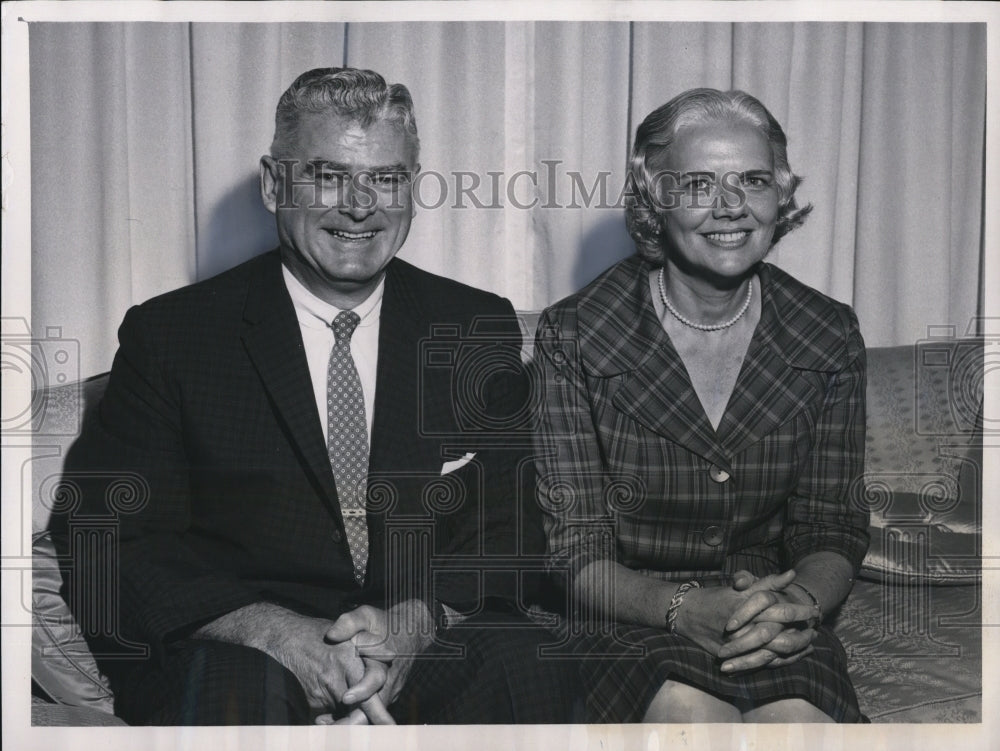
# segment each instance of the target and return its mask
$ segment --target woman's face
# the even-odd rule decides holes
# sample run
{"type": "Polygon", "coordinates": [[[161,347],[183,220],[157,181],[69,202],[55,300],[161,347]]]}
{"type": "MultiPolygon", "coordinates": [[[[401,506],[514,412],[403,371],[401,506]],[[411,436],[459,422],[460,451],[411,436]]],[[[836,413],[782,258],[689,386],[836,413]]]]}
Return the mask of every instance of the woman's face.
{"type": "Polygon", "coordinates": [[[772,150],[764,134],[750,124],[721,121],[688,125],[681,128],[665,156],[664,164],[656,165],[664,177],[658,181],[658,196],[661,201],[667,270],[710,283],[714,286],[728,287],[740,281],[769,251],[779,212],[778,190],[775,181],[772,150]]]}

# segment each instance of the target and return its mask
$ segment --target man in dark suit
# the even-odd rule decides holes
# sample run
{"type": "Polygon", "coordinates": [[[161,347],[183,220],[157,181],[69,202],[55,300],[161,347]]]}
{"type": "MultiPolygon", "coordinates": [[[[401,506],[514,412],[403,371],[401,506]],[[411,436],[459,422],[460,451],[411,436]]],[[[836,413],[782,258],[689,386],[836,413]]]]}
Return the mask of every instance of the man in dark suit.
{"type": "Polygon", "coordinates": [[[131,505],[117,504],[118,559],[83,560],[84,575],[72,577],[70,601],[92,608],[117,587],[120,611],[92,641],[116,694],[116,712],[133,724],[288,724],[312,722],[567,722],[573,690],[564,663],[537,657],[546,635],[520,614],[525,600],[516,571],[477,571],[477,560],[518,562],[542,552],[543,537],[530,502],[533,479],[529,458],[502,429],[523,413],[529,389],[518,363],[519,331],[510,302],[394,260],[410,229],[419,144],[409,92],[370,71],[320,68],[301,75],[280,99],[271,154],[260,159],[263,203],[275,215],[281,247],[210,280],[161,296],[130,310],[119,331],[120,345],[95,425],[85,430],[67,460],[67,477],[76,477],[84,500],[70,526],[107,516],[114,478],[131,478],[131,505]],[[118,659],[122,650],[100,648],[101,636],[120,644],[150,645],[148,659],[118,659]]]}

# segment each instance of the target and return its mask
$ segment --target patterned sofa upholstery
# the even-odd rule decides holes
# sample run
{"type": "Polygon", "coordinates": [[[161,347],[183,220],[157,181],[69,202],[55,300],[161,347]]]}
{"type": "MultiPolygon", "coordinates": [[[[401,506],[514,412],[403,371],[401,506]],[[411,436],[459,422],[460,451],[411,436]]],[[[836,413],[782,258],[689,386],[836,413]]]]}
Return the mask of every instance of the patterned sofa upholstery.
{"type": "MultiPolygon", "coordinates": [[[[848,650],[852,675],[864,713],[874,722],[981,722],[981,592],[980,588],[983,340],[942,337],[912,346],[869,349],[867,472],[856,499],[872,509],[872,545],[852,594],[834,617],[834,626],[848,650]]],[[[52,510],[64,511],[74,498],[58,491],[62,461],[84,418],[89,420],[106,382],[106,375],[59,387],[37,394],[31,481],[34,553],[32,679],[34,725],[85,725],[121,723],[110,714],[113,699],[60,595],[60,569],[46,531],[52,510]]],[[[529,359],[536,315],[525,314],[525,358],[529,359]]]]}
{"type": "Polygon", "coordinates": [[[875,722],[982,722],[981,563],[983,427],[983,340],[943,338],[925,340],[912,347],[868,349],[868,421],[865,482],[861,492],[872,513],[871,544],[858,581],[835,619],[835,629],[848,650],[851,674],[864,712],[875,722]]]}

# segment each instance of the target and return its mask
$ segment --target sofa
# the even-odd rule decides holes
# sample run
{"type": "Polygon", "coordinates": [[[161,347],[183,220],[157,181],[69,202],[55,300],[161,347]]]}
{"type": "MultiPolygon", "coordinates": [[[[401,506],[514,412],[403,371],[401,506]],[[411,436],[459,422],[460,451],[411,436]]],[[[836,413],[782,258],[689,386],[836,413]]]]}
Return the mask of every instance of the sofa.
{"type": "MultiPolygon", "coordinates": [[[[978,723],[982,718],[981,578],[983,339],[960,337],[947,330],[914,345],[868,349],[868,425],[865,476],[855,490],[854,501],[871,509],[871,546],[850,597],[832,618],[833,627],[845,646],[862,710],[872,722],[978,723]]],[[[58,560],[47,530],[51,513],[66,511],[76,500],[60,483],[62,461],[83,420],[91,419],[108,377],[103,375],[79,382],[51,387],[33,395],[33,441],[31,470],[33,566],[32,607],[32,724],[74,726],[124,724],[111,713],[114,699],[61,595],[62,574],[72,562],[58,560]]],[[[537,315],[524,313],[525,359],[530,362],[531,336],[537,315]]]]}

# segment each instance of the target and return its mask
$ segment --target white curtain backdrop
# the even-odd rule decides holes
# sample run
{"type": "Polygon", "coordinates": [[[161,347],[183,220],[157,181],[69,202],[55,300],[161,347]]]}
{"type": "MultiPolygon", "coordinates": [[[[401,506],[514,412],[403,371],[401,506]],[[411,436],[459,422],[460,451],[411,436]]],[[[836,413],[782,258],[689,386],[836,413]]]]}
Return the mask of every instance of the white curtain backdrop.
{"type": "Polygon", "coordinates": [[[984,24],[754,23],[413,22],[409,23],[33,23],[30,28],[32,183],[32,326],[61,326],[64,336],[81,339],[81,376],[107,370],[116,347],[116,328],[129,305],[214,274],[276,245],[272,217],[260,206],[256,163],[271,141],[274,104],[296,75],[314,66],[367,66],[411,88],[422,144],[419,213],[401,255],[420,266],[508,296],[521,309],[539,309],[578,289],[605,268],[633,251],[617,201],[634,128],[650,110],[693,85],[745,89],[762,100],[787,130],[792,168],[806,178],[798,196],[816,206],[806,225],[782,240],[769,258],[805,282],[856,307],[869,346],[913,343],[932,325],[953,324],[961,334],[982,308],[986,37],[984,24]]]}

